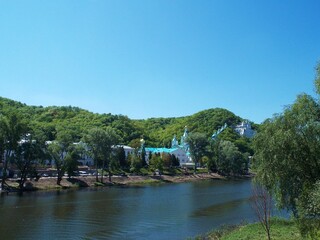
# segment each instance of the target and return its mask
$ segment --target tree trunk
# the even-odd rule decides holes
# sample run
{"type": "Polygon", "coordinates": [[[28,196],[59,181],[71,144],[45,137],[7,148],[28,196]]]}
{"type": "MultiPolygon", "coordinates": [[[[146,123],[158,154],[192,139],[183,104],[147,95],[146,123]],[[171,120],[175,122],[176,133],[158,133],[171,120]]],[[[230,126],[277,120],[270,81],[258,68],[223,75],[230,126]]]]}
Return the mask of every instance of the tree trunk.
{"type": "Polygon", "coordinates": [[[96,182],[100,181],[98,179],[98,168],[97,159],[96,161],[96,173],[95,171],[96,178],[96,182]]]}
{"type": "Polygon", "coordinates": [[[62,180],[62,178],[58,173],[57,181],[57,185],[60,185],[62,180]]]}
{"type": "Polygon", "coordinates": [[[57,169],[57,185],[60,185],[62,180],[62,178],[64,173],[62,169],[57,169]]]}
{"type": "Polygon", "coordinates": [[[2,170],[2,174],[1,189],[3,190],[5,185],[5,181],[7,177],[7,160],[4,160],[3,168],[2,170]]]}
{"type": "Polygon", "coordinates": [[[269,230],[268,228],[267,233],[268,240],[271,240],[270,232],[270,228],[269,230]]]}
{"type": "Polygon", "coordinates": [[[20,176],[21,174],[19,184],[19,190],[22,191],[23,189],[24,184],[26,180],[26,178],[27,172],[26,167],[23,167],[20,171],[20,176]]]}
{"type": "Polygon", "coordinates": [[[23,190],[23,186],[25,182],[24,176],[23,178],[21,175],[19,183],[19,190],[22,191],[23,190]]]}
{"type": "Polygon", "coordinates": [[[252,188],[252,207],[261,225],[265,231],[267,235],[268,240],[272,239],[271,238],[270,234],[271,224],[270,220],[271,218],[271,213],[273,205],[272,202],[272,198],[271,194],[267,191],[267,189],[262,186],[258,185],[254,185],[252,188]]]}
{"type": "Polygon", "coordinates": [[[11,150],[6,150],[8,151],[4,154],[3,161],[3,167],[2,174],[1,189],[3,190],[6,184],[7,175],[8,163],[9,156],[11,156],[12,152],[11,150]]]}
{"type": "Polygon", "coordinates": [[[105,160],[102,161],[102,166],[101,179],[101,183],[105,182],[103,180],[104,172],[105,164],[105,160]]]}
{"type": "Polygon", "coordinates": [[[111,174],[110,167],[109,167],[108,171],[109,179],[110,184],[112,180],[111,178],[111,174]]]}

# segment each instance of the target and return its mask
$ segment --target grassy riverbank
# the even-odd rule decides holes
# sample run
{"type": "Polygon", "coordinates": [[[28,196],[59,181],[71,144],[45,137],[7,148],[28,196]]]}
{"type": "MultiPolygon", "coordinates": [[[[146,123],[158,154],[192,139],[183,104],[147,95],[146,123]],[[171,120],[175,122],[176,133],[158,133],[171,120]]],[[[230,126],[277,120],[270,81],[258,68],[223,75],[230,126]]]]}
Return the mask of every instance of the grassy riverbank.
{"type": "MultiPolygon", "coordinates": [[[[226,179],[218,174],[212,173],[200,173],[198,174],[181,175],[177,175],[171,176],[172,175],[150,176],[113,176],[110,183],[108,177],[104,177],[104,183],[96,182],[95,176],[81,176],[69,178],[63,178],[60,185],[56,185],[56,178],[52,177],[47,177],[41,178],[37,181],[35,180],[31,180],[26,182],[26,190],[39,190],[62,189],[84,187],[111,186],[109,185],[138,185],[151,184],[172,183],[176,183],[196,181],[206,180],[213,179],[226,179]]],[[[17,190],[18,185],[17,180],[13,179],[8,179],[7,183],[12,190],[17,190]]],[[[100,175],[99,180],[100,182],[100,175]]]]}
{"type": "MultiPolygon", "coordinates": [[[[195,237],[194,240],[256,240],[267,239],[266,233],[262,227],[260,223],[254,223],[252,224],[247,224],[235,226],[228,226],[222,227],[218,230],[214,230],[204,235],[195,237]]],[[[286,239],[295,240],[299,240],[306,239],[305,237],[303,238],[300,234],[297,226],[295,222],[291,220],[289,220],[274,218],[271,224],[271,236],[272,240],[288,240],[286,239]]]]}

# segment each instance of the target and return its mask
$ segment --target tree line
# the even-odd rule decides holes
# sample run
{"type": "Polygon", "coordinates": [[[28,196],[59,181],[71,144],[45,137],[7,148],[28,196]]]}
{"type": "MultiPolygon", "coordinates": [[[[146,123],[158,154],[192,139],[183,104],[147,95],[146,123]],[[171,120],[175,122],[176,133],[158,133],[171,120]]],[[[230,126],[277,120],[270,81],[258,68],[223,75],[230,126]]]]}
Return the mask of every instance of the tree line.
{"type": "MultiPolygon", "coordinates": [[[[52,141],[56,139],[58,133],[63,130],[67,130],[71,137],[73,142],[78,142],[82,139],[84,134],[93,128],[101,128],[112,127],[121,138],[121,144],[128,145],[135,148],[139,146],[141,137],[145,139],[147,146],[158,147],[170,147],[172,138],[175,134],[179,138],[182,136],[184,127],[188,126],[189,131],[203,133],[209,137],[219,128],[226,123],[230,126],[233,126],[244,120],[225,109],[217,108],[205,110],[189,116],[173,118],[152,118],[141,120],[134,120],[122,115],[102,114],[96,114],[77,107],[67,106],[60,107],[56,106],[45,107],[39,106],[30,106],[15,101],[0,97],[0,114],[5,115],[9,112],[16,112],[27,122],[29,127],[35,132],[41,141],[52,141]]],[[[223,140],[227,140],[233,142],[239,149],[242,153],[252,151],[251,142],[241,137],[229,128],[219,137],[223,140]]],[[[258,125],[252,124],[254,128],[258,129],[258,125]]]]}
{"type": "Polygon", "coordinates": [[[219,135],[216,139],[207,138],[205,134],[195,132],[197,133],[190,133],[186,140],[189,145],[189,148],[192,159],[195,164],[194,171],[196,172],[198,166],[205,166],[209,172],[216,172],[222,175],[243,175],[248,173],[249,167],[249,156],[252,154],[249,152],[241,152],[237,146],[233,142],[226,140],[222,140],[219,135]]]}
{"type": "MultiPolygon", "coordinates": [[[[159,154],[151,154],[147,157],[144,147],[141,147],[141,143],[136,144],[134,153],[126,156],[123,148],[113,148],[123,141],[117,130],[111,127],[94,127],[85,132],[76,144],[74,142],[74,129],[68,125],[64,126],[58,126],[55,132],[55,139],[51,141],[44,141],[43,132],[39,128],[34,128],[26,118],[25,119],[20,111],[3,111],[0,117],[0,152],[2,167],[2,180],[1,187],[5,188],[9,170],[13,168],[19,171],[19,188],[22,189],[28,177],[33,177],[37,179],[40,177],[37,171],[38,167],[44,167],[47,159],[53,161],[57,176],[57,184],[60,184],[65,173],[70,177],[74,175],[79,165],[78,161],[85,155],[91,157],[94,161],[96,180],[102,182],[105,172],[109,177],[109,181],[111,181],[112,172],[128,172],[140,174],[146,174],[156,171],[162,172],[166,170],[170,173],[175,173],[174,169],[179,166],[179,159],[174,155],[165,153],[159,154]],[[149,160],[147,165],[146,159],[149,160]]],[[[250,153],[243,154],[233,142],[219,139],[212,141],[203,133],[191,133],[187,140],[190,147],[190,153],[196,166],[207,167],[208,171],[212,171],[227,175],[234,174],[244,174],[248,169],[248,157],[250,153]]]]}

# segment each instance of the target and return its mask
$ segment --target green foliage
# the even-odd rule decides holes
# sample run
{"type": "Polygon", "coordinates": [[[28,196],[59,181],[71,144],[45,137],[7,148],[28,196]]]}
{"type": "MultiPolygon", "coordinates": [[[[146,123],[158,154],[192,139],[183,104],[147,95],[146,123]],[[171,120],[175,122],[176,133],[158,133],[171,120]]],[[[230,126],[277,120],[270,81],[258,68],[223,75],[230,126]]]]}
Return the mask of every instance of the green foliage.
{"type": "Polygon", "coordinates": [[[220,140],[220,137],[210,143],[210,152],[209,157],[207,161],[207,165],[208,171],[216,171],[220,173],[225,175],[229,175],[246,174],[248,170],[249,154],[240,152],[238,148],[235,144],[230,141],[220,140]]]}
{"type": "Polygon", "coordinates": [[[146,159],[146,153],[144,145],[143,145],[141,149],[141,153],[140,151],[139,155],[140,153],[141,163],[143,167],[147,166],[146,159]]]}
{"type": "MultiPolygon", "coordinates": [[[[100,128],[105,129],[109,127],[113,128],[120,137],[121,143],[135,148],[140,146],[140,139],[143,137],[146,141],[146,146],[161,147],[170,147],[172,137],[175,133],[179,139],[183,133],[184,126],[187,125],[190,132],[200,132],[209,137],[219,128],[226,123],[230,126],[235,125],[243,120],[231,112],[227,110],[219,108],[205,110],[190,116],[174,118],[152,118],[144,120],[134,120],[122,115],[102,114],[95,114],[85,110],[76,107],[66,106],[59,107],[55,106],[47,107],[42,107],[28,106],[24,104],[4,98],[0,98],[0,112],[14,112],[19,113],[23,120],[27,120],[32,133],[35,133],[41,137],[42,141],[53,140],[57,140],[57,134],[63,129],[67,131],[73,142],[77,142],[81,139],[93,128],[100,128]]],[[[231,128],[222,135],[226,135],[224,140],[231,140],[233,141],[237,139],[237,135],[231,128]]]]}
{"type": "Polygon", "coordinates": [[[314,239],[319,239],[320,237],[320,181],[318,180],[311,189],[310,191],[304,193],[299,203],[298,204],[298,209],[300,214],[297,220],[301,232],[303,236],[309,236],[314,239]]]}
{"type": "Polygon", "coordinates": [[[119,167],[123,168],[121,169],[126,169],[128,166],[128,162],[126,158],[125,151],[123,147],[117,147],[115,151],[114,152],[114,157],[115,161],[116,161],[119,163],[119,167]]]}
{"type": "Polygon", "coordinates": [[[164,164],[164,163],[160,155],[156,154],[153,154],[150,160],[149,161],[149,168],[153,171],[160,170],[158,171],[163,172],[164,164]]]}
{"type": "MultiPolygon", "coordinates": [[[[42,145],[42,148],[48,148],[48,157],[54,160],[58,173],[58,177],[57,182],[61,180],[63,175],[67,168],[66,161],[71,146],[76,142],[82,141],[88,144],[79,154],[86,154],[92,156],[97,167],[116,170],[119,168],[125,169],[130,167],[133,172],[139,172],[140,169],[146,165],[143,160],[144,156],[143,151],[138,154],[127,161],[124,156],[124,152],[115,153],[115,156],[110,156],[110,147],[97,147],[104,144],[101,139],[105,137],[102,133],[100,144],[91,144],[99,139],[93,139],[93,129],[102,132],[112,130],[112,134],[116,134],[117,138],[113,145],[120,144],[129,145],[139,150],[141,144],[140,140],[143,136],[146,142],[146,146],[159,147],[170,147],[172,138],[176,133],[178,140],[183,133],[183,129],[187,125],[189,130],[194,133],[201,132],[204,138],[208,140],[212,133],[226,123],[230,126],[221,136],[222,139],[226,139],[234,141],[241,151],[251,152],[250,142],[241,138],[232,130],[231,126],[243,120],[229,111],[220,108],[205,110],[190,116],[174,118],[152,118],[145,120],[134,120],[122,115],[102,114],[95,114],[85,110],[75,107],[68,106],[56,107],[58,106],[44,107],[28,106],[24,104],[4,98],[0,98],[0,148],[0,152],[5,153],[4,149],[11,149],[8,153],[16,148],[17,143],[23,134],[30,133],[37,138],[37,142],[42,145]],[[51,141],[55,143],[45,147],[45,141],[51,141]],[[89,147],[89,152],[85,153],[87,147],[89,147]],[[16,146],[8,146],[9,143],[16,146]],[[24,131],[19,131],[20,127],[24,131]],[[140,160],[135,158],[140,156],[140,160]]],[[[170,156],[164,156],[162,160],[165,168],[172,168],[179,165],[179,160],[172,155],[170,156]]],[[[202,164],[201,160],[204,155],[208,155],[209,160],[205,162],[213,169],[214,165],[209,153],[199,152],[195,151],[193,157],[202,164]]],[[[7,160],[13,155],[8,154],[7,160]]],[[[72,174],[73,170],[68,172],[72,174]]]]}
{"type": "MultiPolygon", "coordinates": [[[[110,163],[109,161],[109,165],[108,169],[109,168],[112,173],[113,171],[113,173],[118,171],[121,168],[120,165],[119,159],[116,159],[115,156],[111,156],[110,163]]],[[[122,168],[125,169],[125,167],[122,168]]]]}
{"type": "Polygon", "coordinates": [[[219,139],[227,141],[234,142],[240,139],[240,137],[232,128],[228,127],[219,135],[219,139]]]}
{"type": "Polygon", "coordinates": [[[254,152],[251,145],[252,145],[252,140],[248,138],[244,137],[241,137],[237,139],[233,142],[241,153],[246,153],[253,156],[254,152]]]}
{"type": "Polygon", "coordinates": [[[128,157],[128,161],[130,164],[130,172],[135,173],[140,173],[140,169],[144,166],[142,166],[142,161],[140,157],[141,156],[138,156],[135,152],[134,154],[130,154],[128,157]]]}
{"type": "Polygon", "coordinates": [[[69,145],[65,143],[61,143],[57,141],[53,141],[47,148],[47,149],[51,159],[54,161],[57,172],[57,185],[60,185],[60,183],[64,174],[66,169],[65,160],[69,151],[69,145]]]}
{"type": "Polygon", "coordinates": [[[32,139],[31,135],[27,135],[29,136],[25,136],[24,141],[19,144],[14,154],[14,164],[19,171],[20,173],[19,188],[22,190],[28,175],[32,175],[37,178],[36,170],[36,166],[38,162],[44,155],[40,145],[38,144],[36,140],[32,139]]]}
{"type": "MultiPolygon", "coordinates": [[[[253,224],[242,225],[236,226],[226,226],[212,232],[208,234],[207,239],[232,240],[246,240],[248,239],[253,240],[257,240],[266,239],[264,231],[259,223],[255,223],[253,224]]],[[[294,240],[300,240],[305,239],[299,233],[297,225],[292,221],[277,218],[273,218],[271,221],[272,228],[271,229],[271,235],[273,240],[285,240],[289,239],[294,240]]]]}
{"type": "Polygon", "coordinates": [[[77,174],[75,173],[78,169],[78,161],[80,158],[79,154],[77,153],[76,149],[72,149],[67,155],[65,159],[65,169],[67,173],[69,179],[71,176],[75,176],[77,174]]]}
{"type": "Polygon", "coordinates": [[[219,141],[218,144],[218,153],[216,165],[218,171],[222,173],[227,175],[234,174],[242,174],[246,172],[248,164],[247,165],[248,159],[248,158],[244,157],[247,155],[243,155],[233,143],[229,141],[219,141]]]}
{"type": "Polygon", "coordinates": [[[319,63],[316,68],[316,74],[315,83],[316,93],[319,94],[320,94],[320,63],[319,63]]]}
{"type": "MultiPolygon", "coordinates": [[[[302,234],[317,238],[319,235],[320,199],[319,195],[320,189],[319,185],[320,179],[320,107],[317,100],[306,94],[303,94],[298,96],[294,104],[286,108],[283,113],[265,121],[256,137],[254,141],[255,159],[254,165],[258,181],[266,186],[269,190],[274,192],[280,207],[285,207],[292,211],[298,221],[302,234]]],[[[319,94],[319,66],[318,64],[316,82],[316,87],[319,94]]]]}
{"type": "Polygon", "coordinates": [[[179,160],[175,155],[171,154],[170,157],[171,165],[172,167],[176,167],[180,166],[180,161],[179,160]]]}
{"type": "Polygon", "coordinates": [[[14,111],[12,112],[3,109],[2,108],[3,112],[0,116],[0,151],[2,163],[2,177],[1,186],[3,190],[7,176],[8,163],[10,162],[14,165],[20,157],[17,157],[17,154],[19,145],[18,143],[21,139],[21,138],[27,134],[28,129],[26,124],[19,113],[14,111]]]}
{"type": "MultiPolygon", "coordinates": [[[[206,234],[198,236],[191,239],[200,240],[257,240],[266,239],[264,231],[259,223],[248,224],[244,224],[246,223],[238,225],[224,225],[217,229],[213,230],[206,234]]],[[[309,239],[311,238],[302,237],[299,232],[298,226],[294,221],[277,218],[272,218],[271,221],[272,226],[271,230],[272,238],[274,240],[300,240],[309,239]]]]}
{"type": "Polygon", "coordinates": [[[255,152],[255,166],[259,180],[266,186],[274,191],[278,197],[280,205],[286,207],[291,210],[297,215],[297,203],[304,192],[309,192],[312,187],[320,178],[320,158],[320,144],[319,140],[320,130],[319,118],[320,114],[320,108],[313,98],[307,95],[300,95],[294,104],[286,109],[284,113],[269,120],[264,123],[254,142],[255,152]]]}
{"type": "MultiPolygon", "coordinates": [[[[112,153],[112,146],[114,146],[118,144],[120,138],[117,134],[115,130],[110,127],[108,127],[104,130],[100,128],[92,128],[84,138],[84,142],[88,145],[89,149],[88,150],[89,154],[93,157],[96,167],[100,167],[104,170],[107,166],[109,173],[109,180],[111,180],[110,165],[112,157],[111,155],[112,153]]],[[[103,174],[101,174],[101,182],[103,182],[103,174]]]]}
{"type": "Polygon", "coordinates": [[[165,168],[169,168],[172,167],[172,163],[171,161],[172,159],[171,154],[165,153],[163,153],[161,157],[162,157],[163,165],[165,168]]]}
{"type": "Polygon", "coordinates": [[[209,143],[208,139],[205,134],[201,133],[192,133],[190,134],[189,134],[186,140],[189,146],[189,150],[193,161],[195,164],[195,172],[198,163],[203,156],[207,153],[207,149],[209,145],[209,143]]]}
{"type": "Polygon", "coordinates": [[[228,126],[236,125],[235,124],[241,121],[241,119],[233,114],[233,113],[227,110],[219,108],[214,108],[216,109],[211,109],[202,111],[195,114],[187,118],[186,119],[186,124],[191,132],[197,132],[204,133],[209,137],[219,128],[225,124],[226,122],[228,126]]]}
{"type": "Polygon", "coordinates": [[[206,160],[205,165],[207,168],[208,172],[213,172],[217,171],[217,164],[216,159],[215,159],[211,157],[212,158],[207,158],[207,162],[206,160]]]}

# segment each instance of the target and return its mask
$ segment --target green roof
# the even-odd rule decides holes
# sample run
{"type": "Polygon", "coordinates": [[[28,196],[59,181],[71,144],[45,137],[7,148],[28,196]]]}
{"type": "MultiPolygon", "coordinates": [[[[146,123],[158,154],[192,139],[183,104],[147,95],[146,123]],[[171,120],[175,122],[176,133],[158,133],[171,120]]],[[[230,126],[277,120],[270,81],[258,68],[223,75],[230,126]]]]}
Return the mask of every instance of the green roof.
{"type": "Polygon", "coordinates": [[[145,148],[145,150],[153,153],[160,153],[164,152],[167,153],[171,153],[179,148],[145,148]]]}

